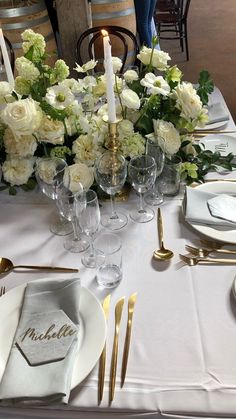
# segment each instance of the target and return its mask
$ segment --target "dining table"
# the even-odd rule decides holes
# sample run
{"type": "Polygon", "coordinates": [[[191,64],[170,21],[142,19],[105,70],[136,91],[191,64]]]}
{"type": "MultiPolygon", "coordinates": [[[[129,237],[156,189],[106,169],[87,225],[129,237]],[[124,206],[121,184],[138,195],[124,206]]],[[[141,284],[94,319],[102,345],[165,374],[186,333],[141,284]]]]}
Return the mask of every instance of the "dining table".
{"type": "MultiPolygon", "coordinates": [[[[187,266],[180,259],[179,254],[186,254],[185,245],[202,246],[201,240],[208,238],[185,221],[182,205],[185,185],[181,185],[180,193],[173,197],[166,197],[161,207],[163,223],[165,246],[173,251],[174,257],[167,261],[153,260],[153,251],[159,247],[156,212],[152,221],[145,223],[136,223],[129,218],[127,226],[116,233],[122,240],[122,260],[123,279],[117,287],[108,290],[97,285],[95,269],[85,268],[81,262],[82,253],[71,253],[63,248],[63,237],[50,233],[49,226],[55,214],[55,205],[37,189],[29,192],[20,191],[13,197],[6,191],[0,192],[0,256],[9,258],[16,264],[53,265],[78,268],[79,273],[53,273],[38,271],[15,270],[0,276],[0,287],[5,287],[6,293],[0,297],[0,307],[11,295],[15,288],[32,281],[45,278],[80,278],[81,286],[91,291],[101,304],[107,295],[111,294],[109,314],[107,322],[105,383],[102,402],[98,406],[98,362],[86,377],[71,390],[68,404],[39,406],[0,405],[0,418],[20,419],[24,418],[103,419],[131,418],[135,419],[184,418],[236,418],[236,299],[232,290],[236,273],[236,266],[208,265],[187,266]],[[109,405],[109,382],[115,322],[115,306],[120,297],[125,297],[120,329],[115,393],[113,401],[109,405]],[[128,311],[128,297],[134,293],[138,293],[134,310],[131,339],[125,382],[121,389],[121,370],[128,311]]],[[[236,130],[236,126],[219,89],[215,88],[211,96],[211,102],[220,102],[230,116],[223,129],[236,130]]],[[[126,201],[115,203],[128,216],[132,207],[137,204],[138,196],[132,191],[126,201]]],[[[236,176],[233,171],[209,173],[205,179],[234,180],[236,176]]],[[[101,201],[101,212],[110,204],[105,201],[101,201]]],[[[0,318],[0,329],[7,319],[0,318]]],[[[2,362],[0,341],[0,368],[2,362]]],[[[87,360],[80,359],[81,364],[87,360]]],[[[100,227],[99,234],[104,231],[100,227]]]]}

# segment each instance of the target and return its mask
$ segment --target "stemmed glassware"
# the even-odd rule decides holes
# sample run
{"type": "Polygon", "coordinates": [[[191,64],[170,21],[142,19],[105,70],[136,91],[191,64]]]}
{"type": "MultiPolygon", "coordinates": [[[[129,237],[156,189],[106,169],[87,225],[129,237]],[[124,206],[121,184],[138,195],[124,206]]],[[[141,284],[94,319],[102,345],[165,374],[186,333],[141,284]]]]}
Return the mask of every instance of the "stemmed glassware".
{"type": "Polygon", "coordinates": [[[151,190],[147,192],[144,196],[145,200],[148,205],[156,206],[160,205],[163,201],[164,200],[163,195],[160,191],[159,188],[159,177],[163,170],[165,161],[165,155],[163,151],[156,141],[154,141],[151,139],[147,139],[146,146],[146,154],[153,157],[155,159],[156,165],[156,179],[154,184],[151,190]]]}
{"type": "Polygon", "coordinates": [[[70,221],[73,227],[73,234],[67,237],[64,242],[64,248],[69,251],[73,253],[79,253],[85,251],[89,247],[89,243],[83,235],[79,234],[79,227],[78,220],[83,210],[86,206],[86,196],[81,185],[80,191],[73,193],[69,189],[65,188],[61,190],[57,197],[58,206],[61,214],[66,220],[70,221]]]}
{"type": "Polygon", "coordinates": [[[94,268],[98,266],[100,257],[96,253],[93,246],[93,237],[97,230],[99,226],[100,222],[100,210],[97,195],[94,190],[89,190],[85,192],[84,191],[86,203],[83,207],[81,212],[79,216],[79,224],[82,230],[88,237],[90,246],[88,251],[83,256],[81,260],[84,266],[90,268],[94,268]]]}
{"type": "MultiPolygon", "coordinates": [[[[57,206],[57,196],[60,190],[64,187],[63,183],[63,179],[65,168],[67,167],[67,163],[62,159],[54,157],[56,158],[41,158],[36,161],[35,174],[38,184],[42,192],[48,197],[55,201],[57,206]]],[[[63,236],[72,233],[72,228],[71,223],[64,219],[58,214],[58,219],[50,225],[50,231],[55,234],[63,236]]]]}
{"type": "Polygon", "coordinates": [[[143,198],[143,194],[150,189],[153,185],[155,181],[156,177],[156,164],[154,158],[148,155],[144,155],[132,158],[129,164],[128,169],[129,178],[134,189],[139,193],[140,199],[139,204],[139,208],[131,210],[130,216],[135,222],[144,223],[152,220],[154,216],[154,212],[151,208],[147,207],[145,203],[143,198]]]}
{"type": "Polygon", "coordinates": [[[96,161],[95,166],[95,177],[98,184],[101,188],[105,192],[110,195],[111,207],[111,212],[102,214],[101,219],[101,224],[105,227],[111,230],[118,230],[122,228],[127,224],[128,220],[126,215],[121,212],[116,211],[114,201],[114,195],[121,190],[125,182],[127,174],[127,166],[125,158],[117,152],[107,151],[96,161]]]}

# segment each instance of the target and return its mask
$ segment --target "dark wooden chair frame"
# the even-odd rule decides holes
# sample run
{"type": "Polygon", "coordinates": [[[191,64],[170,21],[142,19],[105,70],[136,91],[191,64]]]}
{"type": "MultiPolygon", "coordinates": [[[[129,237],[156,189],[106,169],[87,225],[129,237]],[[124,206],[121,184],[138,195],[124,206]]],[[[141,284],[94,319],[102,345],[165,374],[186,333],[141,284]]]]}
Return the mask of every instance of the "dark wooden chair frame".
{"type": "Polygon", "coordinates": [[[129,30],[125,28],[118,26],[108,25],[103,26],[99,26],[91,28],[83,32],[80,36],[77,42],[77,46],[76,48],[78,64],[82,66],[84,64],[81,53],[82,49],[82,45],[84,40],[91,35],[93,35],[89,41],[88,50],[89,58],[92,59],[94,58],[93,49],[94,44],[98,38],[102,37],[101,29],[104,29],[111,35],[117,36],[123,43],[123,48],[122,60],[123,64],[121,68],[120,73],[122,73],[124,69],[127,60],[128,54],[128,44],[124,35],[128,36],[132,40],[134,48],[134,64],[136,64],[136,57],[139,51],[138,43],[135,35],[129,30]]]}
{"type": "Polygon", "coordinates": [[[154,18],[157,30],[157,34],[159,39],[163,39],[170,40],[176,39],[180,41],[180,46],[182,51],[184,51],[184,40],[185,42],[185,46],[187,62],[189,59],[188,34],[187,21],[188,13],[191,0],[175,0],[175,6],[168,9],[162,10],[158,10],[158,1],[157,4],[157,8],[155,12],[154,18]],[[175,33],[175,35],[171,36],[161,35],[164,33],[168,33],[171,32],[175,33]]]}

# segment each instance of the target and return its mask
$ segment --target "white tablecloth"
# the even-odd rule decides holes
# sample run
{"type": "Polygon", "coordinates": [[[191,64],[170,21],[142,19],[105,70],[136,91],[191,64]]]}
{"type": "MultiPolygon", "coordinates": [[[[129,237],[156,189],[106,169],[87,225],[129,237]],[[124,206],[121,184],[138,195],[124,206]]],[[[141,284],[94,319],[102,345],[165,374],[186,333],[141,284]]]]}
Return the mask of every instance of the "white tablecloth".
{"type": "MultiPolygon", "coordinates": [[[[123,243],[123,282],[112,292],[110,316],[108,324],[107,361],[104,396],[101,406],[97,406],[98,371],[96,366],[87,379],[72,391],[69,405],[64,407],[52,407],[36,409],[0,408],[0,418],[89,418],[162,418],[236,417],[236,304],[231,289],[236,272],[236,266],[197,266],[192,268],[182,265],[179,259],[179,253],[185,253],[185,244],[199,243],[200,235],[184,222],[181,208],[182,200],[180,195],[167,201],[162,206],[164,225],[165,245],[174,251],[175,257],[169,262],[153,262],[152,253],[158,244],[155,220],[146,224],[136,224],[130,220],[127,227],[118,233],[123,243]],[[114,307],[117,300],[125,294],[126,303],[122,318],[115,398],[112,406],[108,407],[109,370],[114,329],[114,307]],[[119,389],[122,353],[127,317],[127,299],[136,290],[138,295],[134,315],[132,337],[125,387],[119,389]]],[[[88,287],[101,301],[109,291],[98,288],[94,277],[95,271],[83,268],[80,254],[71,254],[63,249],[63,238],[51,234],[48,227],[54,212],[53,204],[40,194],[30,192],[11,197],[4,193],[0,193],[0,255],[11,258],[15,264],[43,264],[79,267],[82,286],[88,287]]],[[[15,271],[0,278],[0,286],[6,286],[7,290],[24,282],[48,276],[48,273],[22,273],[15,271]]],[[[136,201],[136,197],[133,193],[127,203],[122,203],[123,210],[127,212],[136,201]]],[[[213,94],[218,99],[221,94],[217,91],[213,94]]],[[[227,127],[235,127],[231,119],[227,127]]]]}

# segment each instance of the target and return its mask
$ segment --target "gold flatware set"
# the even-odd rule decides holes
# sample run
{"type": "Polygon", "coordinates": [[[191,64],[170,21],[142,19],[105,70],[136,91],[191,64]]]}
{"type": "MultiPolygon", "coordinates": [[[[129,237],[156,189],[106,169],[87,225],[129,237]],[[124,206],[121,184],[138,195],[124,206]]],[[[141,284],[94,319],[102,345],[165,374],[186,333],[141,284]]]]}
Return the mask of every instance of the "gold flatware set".
{"type": "MultiPolygon", "coordinates": [[[[117,366],[119,343],[120,326],[122,315],[125,300],[124,296],[117,301],[115,308],[115,323],[112,353],[110,371],[109,394],[109,404],[111,404],[114,398],[115,392],[116,376],[117,370],[117,366]]],[[[129,352],[131,337],[132,323],[135,303],[136,301],[137,293],[134,293],[129,297],[128,302],[128,314],[126,330],[126,335],[124,344],[123,353],[121,372],[121,388],[123,386],[125,379],[128,361],[129,352]]],[[[98,391],[98,404],[102,402],[104,384],[106,361],[106,343],[100,357],[99,364],[98,391]]],[[[102,305],[106,319],[108,320],[110,304],[110,294],[104,300],[102,305]]]]}
{"type": "Polygon", "coordinates": [[[157,260],[161,260],[163,261],[171,259],[174,255],[174,253],[170,250],[165,248],[164,245],[163,225],[163,222],[160,208],[158,208],[157,215],[157,225],[159,241],[160,248],[155,250],[153,253],[153,258],[157,260]]]}
{"type": "MultiPolygon", "coordinates": [[[[232,255],[236,256],[236,249],[227,249],[223,248],[219,243],[219,245],[212,243],[212,248],[199,247],[199,248],[188,245],[184,246],[191,256],[179,254],[181,260],[186,264],[190,266],[194,266],[199,264],[210,265],[214,264],[214,265],[218,264],[225,265],[236,265],[236,258],[219,258],[214,256],[214,253],[226,255],[232,255]]],[[[207,247],[207,243],[210,244],[209,242],[205,242],[207,247]]]]}

